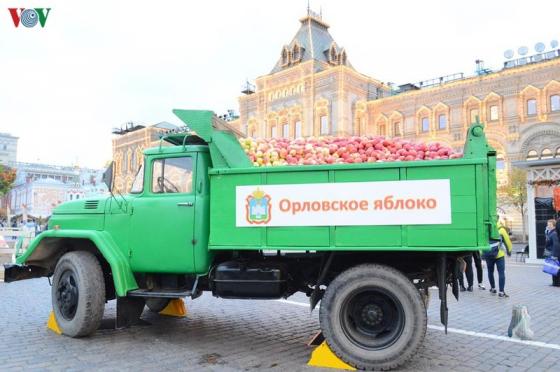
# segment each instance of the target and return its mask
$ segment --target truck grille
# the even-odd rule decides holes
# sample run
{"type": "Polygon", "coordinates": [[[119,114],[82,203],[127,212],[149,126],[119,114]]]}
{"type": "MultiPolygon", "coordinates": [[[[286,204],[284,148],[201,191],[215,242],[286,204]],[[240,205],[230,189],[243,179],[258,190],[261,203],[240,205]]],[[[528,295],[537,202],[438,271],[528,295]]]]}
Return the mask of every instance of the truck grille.
{"type": "Polygon", "coordinates": [[[98,207],[99,201],[97,200],[93,200],[89,201],[85,201],[84,208],[87,209],[97,209],[98,207]]]}

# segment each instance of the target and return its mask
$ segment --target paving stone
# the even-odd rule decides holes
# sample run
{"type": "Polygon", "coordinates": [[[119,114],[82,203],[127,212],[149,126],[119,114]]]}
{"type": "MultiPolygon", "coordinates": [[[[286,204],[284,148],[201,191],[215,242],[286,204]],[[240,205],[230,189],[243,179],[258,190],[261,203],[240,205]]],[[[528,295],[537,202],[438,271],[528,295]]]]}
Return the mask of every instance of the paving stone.
{"type": "MultiPolygon", "coordinates": [[[[0,283],[0,370],[20,370],[79,371],[88,369],[99,371],[127,370],[236,371],[322,371],[305,365],[313,348],[305,345],[319,329],[317,310],[310,314],[308,307],[273,301],[223,300],[205,294],[196,300],[186,302],[189,312],[186,318],[162,317],[146,311],[142,317],[153,325],[119,330],[101,330],[91,337],[82,339],[72,339],[54,334],[46,329],[46,321],[51,308],[50,289],[46,279],[36,279],[9,284],[0,283]]],[[[458,302],[449,295],[449,327],[504,336],[507,332],[513,306],[518,304],[528,305],[536,341],[559,344],[560,319],[557,315],[560,288],[550,287],[550,277],[541,272],[540,267],[508,262],[506,291],[511,297],[505,300],[478,290],[466,294],[462,293],[458,302]]],[[[497,340],[428,329],[424,343],[414,357],[401,369],[405,371],[474,371],[555,370],[560,364],[560,351],[497,340]]],[[[429,324],[439,326],[439,303],[434,291],[428,311],[429,324]]],[[[115,304],[111,301],[106,308],[104,320],[109,321],[115,317],[115,304]]],[[[298,294],[292,297],[291,301],[307,303],[306,296],[298,294]]]]}

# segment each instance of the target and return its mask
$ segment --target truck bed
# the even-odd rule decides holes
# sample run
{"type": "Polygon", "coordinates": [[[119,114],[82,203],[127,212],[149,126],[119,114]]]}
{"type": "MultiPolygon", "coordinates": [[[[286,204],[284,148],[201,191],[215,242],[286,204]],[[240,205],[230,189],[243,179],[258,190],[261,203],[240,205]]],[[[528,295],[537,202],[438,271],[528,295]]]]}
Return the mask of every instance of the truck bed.
{"type": "Polygon", "coordinates": [[[210,173],[211,191],[209,248],[213,250],[242,249],[251,250],[269,249],[276,250],[356,250],[455,251],[488,249],[491,232],[490,217],[495,215],[495,193],[489,192],[495,185],[495,168],[491,166],[489,171],[489,157],[478,157],[447,160],[306,166],[288,166],[282,167],[213,169],[210,173]],[[236,187],[246,185],[273,185],[387,181],[424,180],[437,180],[448,179],[450,183],[451,205],[451,224],[425,225],[310,226],[254,227],[236,227],[236,187]]]}

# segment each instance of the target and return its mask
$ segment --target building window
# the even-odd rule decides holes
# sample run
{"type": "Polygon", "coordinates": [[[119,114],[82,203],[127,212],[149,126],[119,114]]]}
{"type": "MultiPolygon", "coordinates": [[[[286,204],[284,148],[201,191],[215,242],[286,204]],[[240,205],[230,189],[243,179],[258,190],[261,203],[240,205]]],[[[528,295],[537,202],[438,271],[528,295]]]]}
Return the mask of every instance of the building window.
{"type": "Polygon", "coordinates": [[[537,151],[533,150],[530,150],[527,155],[527,160],[534,160],[538,159],[538,155],[537,151]]]}
{"type": "Polygon", "coordinates": [[[536,99],[530,99],[528,100],[527,101],[527,115],[536,115],[537,113],[537,103],[536,99]]]}
{"type": "Polygon", "coordinates": [[[73,195],[71,194],[69,194],[69,199],[72,200],[73,200],[73,195]]]}
{"type": "Polygon", "coordinates": [[[556,151],[555,157],[558,158],[560,158],[560,149],[559,147],[556,151]]]}
{"type": "Polygon", "coordinates": [[[302,136],[302,126],[301,121],[297,121],[295,124],[295,138],[303,137],[302,136]]]}
{"type": "Polygon", "coordinates": [[[492,105],[491,107],[490,105],[489,116],[489,120],[492,121],[497,121],[499,118],[499,109],[497,105],[492,105]]]}
{"type": "Polygon", "coordinates": [[[498,155],[496,159],[496,169],[499,170],[504,170],[505,168],[505,163],[503,155],[498,155]]]}
{"type": "Polygon", "coordinates": [[[551,96],[550,97],[550,111],[560,111],[560,95],[553,95],[551,96]]]}
{"type": "Polygon", "coordinates": [[[544,149],[541,154],[541,159],[548,159],[553,158],[553,154],[551,150],[549,149],[544,149]]]}
{"type": "Polygon", "coordinates": [[[386,128],[385,124],[380,124],[378,128],[379,133],[378,134],[382,136],[385,136],[386,134],[386,128]]]}
{"type": "Polygon", "coordinates": [[[277,135],[277,130],[276,125],[273,125],[271,128],[271,138],[275,138],[277,135]]]}
{"type": "Polygon", "coordinates": [[[429,122],[429,118],[427,117],[423,117],[421,120],[421,128],[422,132],[428,132],[430,128],[429,122]]]}
{"type": "Polygon", "coordinates": [[[396,136],[401,136],[400,127],[400,122],[394,122],[393,125],[393,135],[396,136]]]}
{"type": "Polygon", "coordinates": [[[438,117],[438,129],[441,130],[446,129],[447,127],[447,116],[444,114],[440,114],[438,117]]]}
{"type": "Polygon", "coordinates": [[[470,112],[470,124],[475,123],[476,123],[479,116],[479,110],[477,109],[471,109],[470,112]]]}
{"type": "Polygon", "coordinates": [[[7,145],[5,144],[3,144],[3,150],[7,150],[7,145]]]}
{"type": "Polygon", "coordinates": [[[320,117],[320,134],[323,135],[329,134],[329,130],[328,119],[326,115],[324,115],[320,117]]]}
{"type": "Polygon", "coordinates": [[[282,127],[282,134],[283,138],[289,138],[289,124],[285,123],[282,127]]]}

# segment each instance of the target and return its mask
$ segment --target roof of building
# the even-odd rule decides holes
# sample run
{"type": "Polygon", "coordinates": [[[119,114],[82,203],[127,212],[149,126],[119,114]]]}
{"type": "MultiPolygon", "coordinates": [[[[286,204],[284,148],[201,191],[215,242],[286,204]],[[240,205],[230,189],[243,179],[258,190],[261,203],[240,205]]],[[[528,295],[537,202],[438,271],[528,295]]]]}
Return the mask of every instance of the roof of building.
{"type": "Polygon", "coordinates": [[[155,127],[170,130],[176,129],[179,128],[177,125],[164,121],[153,125],[151,126],[155,127]]]}
{"type": "MultiPolygon", "coordinates": [[[[301,25],[291,42],[282,48],[279,59],[270,73],[275,73],[292,66],[298,63],[313,60],[334,65],[338,65],[342,64],[347,66],[352,67],[347,59],[345,50],[337,45],[328,30],[329,26],[322,20],[321,16],[309,11],[308,15],[300,19],[301,25]],[[302,49],[298,52],[295,48],[299,47],[302,49]]],[[[318,71],[325,69],[319,67],[318,71]]]]}

